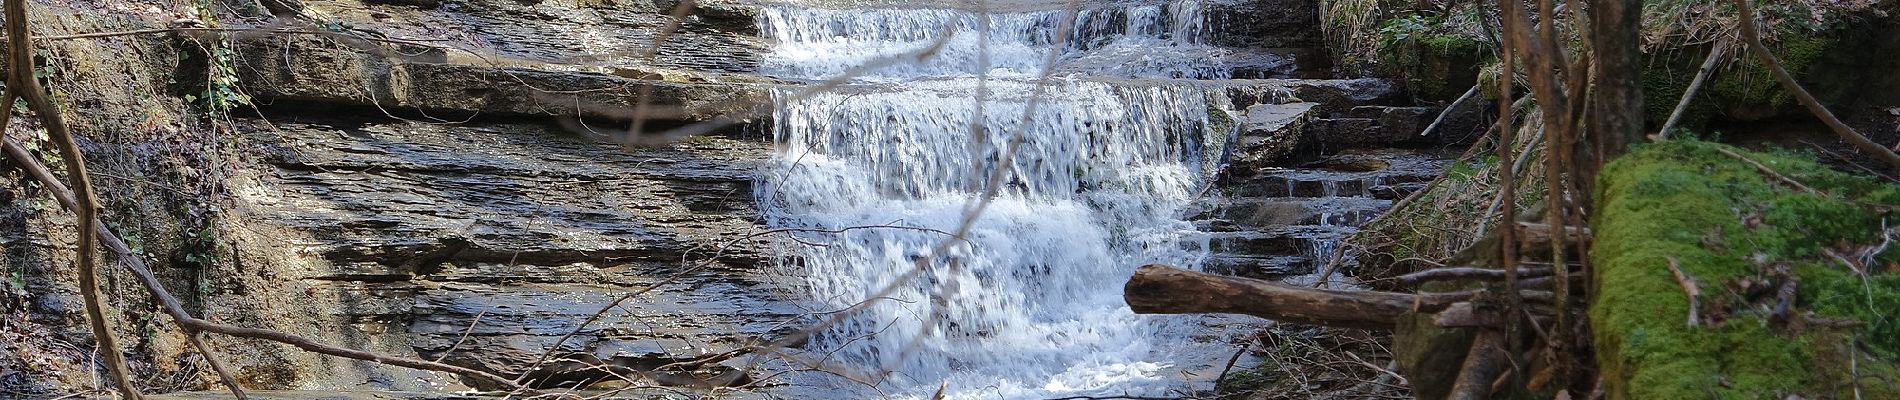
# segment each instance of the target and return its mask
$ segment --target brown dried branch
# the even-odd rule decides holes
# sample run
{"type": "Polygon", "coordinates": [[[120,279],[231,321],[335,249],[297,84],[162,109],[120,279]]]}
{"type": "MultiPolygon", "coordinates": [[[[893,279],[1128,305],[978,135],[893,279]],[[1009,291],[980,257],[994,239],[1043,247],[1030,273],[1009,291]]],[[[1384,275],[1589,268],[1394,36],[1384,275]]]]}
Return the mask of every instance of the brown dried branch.
{"type": "Polygon", "coordinates": [[[1687,326],[1692,328],[1698,326],[1699,316],[1700,290],[1697,281],[1692,277],[1688,275],[1679,268],[1679,263],[1677,259],[1673,257],[1667,257],[1669,271],[1671,272],[1677,282],[1682,288],[1688,299],[1689,305],[1687,320],[1687,326]]]}
{"type": "Polygon", "coordinates": [[[1481,83],[1471,87],[1459,97],[1445,107],[1419,134],[1419,136],[1428,136],[1433,132],[1453,113],[1464,103],[1476,97],[1481,88],[1481,83]]]}
{"type": "MultiPolygon", "coordinates": [[[[1224,313],[1243,314],[1276,320],[1349,328],[1390,329],[1399,317],[1421,312],[1438,312],[1457,303],[1488,295],[1488,290],[1414,294],[1377,291],[1355,291],[1320,289],[1246,278],[1209,274],[1161,265],[1149,265],[1138,268],[1124,288],[1124,299],[1136,313],[1152,314],[1224,313]]],[[[1551,293],[1534,291],[1521,294],[1527,300],[1548,303],[1552,298],[1551,293]]]]}
{"type": "MultiPolygon", "coordinates": [[[[62,204],[71,209],[76,202],[71,192],[57,183],[58,179],[19,145],[8,139],[0,144],[6,154],[22,163],[21,168],[50,188],[55,196],[62,204]]],[[[248,398],[241,386],[229,372],[228,368],[216,354],[210,351],[210,347],[204,344],[202,339],[194,329],[185,328],[185,338],[205,359],[224,385],[230,390],[237,399],[242,400],[248,398]]],[[[11,114],[0,115],[0,127],[6,127],[11,114]]],[[[101,224],[95,224],[95,232],[105,232],[106,228],[101,224]]],[[[7,95],[0,97],[9,102],[14,98],[10,90],[7,95]]],[[[120,253],[120,257],[125,257],[125,253],[120,253]]]]}
{"type": "MultiPolygon", "coordinates": [[[[1525,39],[1530,38],[1529,27],[1525,26],[1526,18],[1520,8],[1523,4],[1517,0],[1499,0],[1504,45],[1500,49],[1501,74],[1499,80],[1499,127],[1498,151],[1501,165],[1515,165],[1514,130],[1510,121],[1515,118],[1509,106],[1516,67],[1516,61],[1520,48],[1536,47],[1535,43],[1525,43],[1525,39]]],[[[1498,262],[1505,272],[1507,304],[1513,310],[1522,308],[1522,300],[1515,292],[1518,283],[1516,229],[1502,229],[1497,232],[1500,245],[1498,249],[1498,262]]],[[[1506,204],[1502,209],[1502,220],[1509,224],[1516,220],[1515,171],[1511,168],[1499,168],[1499,202],[1506,204]]],[[[1535,52],[1525,58],[1533,63],[1528,66],[1533,71],[1548,71],[1547,65],[1535,64],[1540,61],[1549,62],[1535,52]]],[[[1561,102],[1560,98],[1548,98],[1538,95],[1540,102],[1561,102]]],[[[1543,76],[1533,72],[1532,76],[1543,76]]]]}
{"type": "Polygon", "coordinates": [[[1410,313],[1418,296],[1386,292],[1315,289],[1245,278],[1213,275],[1160,265],[1148,265],[1138,268],[1124,288],[1124,298],[1134,312],[1143,314],[1214,313],[1246,314],[1275,320],[1354,328],[1384,329],[1392,327],[1399,317],[1410,313]]]}
{"type": "Polygon", "coordinates": [[[1780,84],[1843,140],[1887,163],[1891,168],[1900,169],[1900,155],[1888,148],[1872,141],[1845,124],[1799,84],[1762,42],[1757,24],[1757,15],[1748,0],[1731,0],[1741,13],[1742,35],[1748,46],[1760,61],[1769,68],[1780,84]]]}
{"type": "Polygon", "coordinates": [[[24,97],[33,111],[37,113],[53,142],[58,148],[70,174],[69,178],[78,195],[75,207],[78,228],[75,267],[90,327],[109,374],[121,397],[131,400],[143,399],[141,394],[130,379],[127,363],[106,318],[97,277],[95,241],[93,236],[85,233],[99,226],[95,218],[99,208],[84,158],[56,105],[50,101],[34,75],[33,49],[28,26],[26,0],[9,0],[5,2],[6,30],[10,45],[9,62],[11,67],[8,73],[6,94],[0,101],[11,107],[17,96],[24,97]]]}
{"type": "MultiPolygon", "coordinates": [[[[1402,283],[1410,285],[1430,281],[1450,280],[1455,281],[1496,281],[1505,279],[1505,271],[1497,269],[1477,267],[1446,267],[1426,270],[1404,275],[1394,278],[1402,283]]],[[[1519,278],[1527,278],[1547,276],[1554,272],[1551,268],[1531,268],[1519,270],[1519,278]]]]}
{"type": "Polygon", "coordinates": [[[1667,140],[1673,128],[1677,125],[1701,87],[1713,71],[1722,58],[1727,46],[1726,41],[1719,41],[1711,45],[1709,52],[1697,73],[1685,90],[1681,98],[1655,137],[1659,140],[1667,140]]]}
{"type": "Polygon", "coordinates": [[[1747,163],[1759,171],[1803,192],[1819,196],[1824,194],[1803,184],[1777,172],[1762,164],[1732,151],[1718,147],[1716,150],[1721,153],[1747,163]]]}

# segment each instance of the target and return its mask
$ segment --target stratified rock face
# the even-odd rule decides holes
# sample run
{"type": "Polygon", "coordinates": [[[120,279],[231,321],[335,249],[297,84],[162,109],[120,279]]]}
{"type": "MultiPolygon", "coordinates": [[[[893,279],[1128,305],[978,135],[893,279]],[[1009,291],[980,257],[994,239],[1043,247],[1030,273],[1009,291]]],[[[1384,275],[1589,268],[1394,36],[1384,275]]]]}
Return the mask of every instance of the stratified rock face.
{"type": "Polygon", "coordinates": [[[333,317],[371,334],[370,341],[412,345],[417,355],[510,375],[522,373],[559,339],[623,294],[643,290],[678,272],[686,278],[627,300],[560,347],[563,352],[594,353],[598,358],[643,361],[679,360],[732,349],[743,340],[760,337],[797,314],[759,271],[768,259],[762,244],[742,236],[757,229],[751,186],[755,166],[765,159],[766,144],[726,139],[695,139],[692,144],[634,152],[567,134],[546,125],[511,123],[435,124],[393,121],[365,123],[357,119],[278,117],[270,121],[241,121],[239,127],[262,154],[263,170],[253,184],[233,188],[252,225],[285,227],[299,235],[296,251],[327,263],[298,277],[311,299],[337,299],[333,317]]]}
{"type": "MultiPolygon", "coordinates": [[[[324,24],[274,26],[308,33],[232,35],[227,59],[211,59],[176,36],[133,36],[49,43],[61,67],[47,78],[63,91],[100,170],[130,177],[104,180],[112,227],[149,218],[143,239],[163,280],[205,318],[242,326],[284,330],[342,346],[448,362],[513,376],[525,370],[561,337],[625,294],[638,293],[556,349],[629,365],[654,365],[732,349],[744,340],[782,335],[783,323],[804,316],[774,280],[751,185],[771,146],[752,136],[779,80],[753,75],[768,44],[756,37],[755,8],[729,1],[701,1],[648,59],[645,53],[671,24],[672,0],[263,0],[282,20],[299,13],[324,24]],[[622,148],[565,127],[555,117],[586,117],[593,126],[623,127],[634,103],[658,105],[652,116],[670,126],[729,117],[740,125],[658,148],[622,148]],[[240,109],[230,130],[204,122],[200,87],[211,62],[230,62],[236,89],[253,97],[261,110],[240,109]],[[75,89],[127,80],[133,89],[95,92],[75,89]],[[184,187],[182,206],[148,195],[184,187]],[[152,165],[170,165],[177,174],[154,172],[152,165]]],[[[1316,71],[1300,65],[1315,57],[1310,1],[1237,1],[1209,2],[1213,40],[1239,48],[1232,78],[1281,77],[1316,71]]],[[[217,339],[213,343],[253,388],[331,387],[460,390],[454,377],[315,355],[280,346],[217,339]]],[[[1236,111],[1258,104],[1313,101],[1314,122],[1366,105],[1398,106],[1402,97],[1382,80],[1259,80],[1197,82],[1226,88],[1209,100],[1236,111]]],[[[1254,217],[1226,221],[1252,233],[1221,246],[1265,253],[1307,245],[1281,240],[1324,230],[1264,228],[1285,223],[1324,224],[1332,218],[1262,201],[1233,207],[1254,217]]],[[[58,4],[59,16],[34,28],[45,35],[147,29],[171,23],[162,13],[58,4]]],[[[57,233],[65,215],[50,209],[4,215],[28,234],[0,234],[10,246],[7,261],[59,267],[57,233]]],[[[79,326],[74,295],[56,293],[31,299],[35,315],[51,315],[46,326],[79,326]]],[[[165,358],[190,353],[176,336],[141,343],[165,358]]],[[[208,385],[208,373],[168,360],[149,369],[157,375],[193,375],[208,385]]],[[[122,310],[143,310],[136,287],[122,281],[113,290],[122,310]]],[[[150,320],[120,326],[168,332],[170,327],[150,320]]],[[[0,199],[40,197],[28,184],[0,199]]],[[[55,276],[31,289],[60,286],[55,276]]]]}
{"type": "Polygon", "coordinates": [[[1209,31],[1214,32],[1215,44],[1232,47],[1308,48],[1320,47],[1320,33],[1318,17],[1318,2],[1313,0],[1234,0],[1212,4],[1208,25],[1209,31]]]}

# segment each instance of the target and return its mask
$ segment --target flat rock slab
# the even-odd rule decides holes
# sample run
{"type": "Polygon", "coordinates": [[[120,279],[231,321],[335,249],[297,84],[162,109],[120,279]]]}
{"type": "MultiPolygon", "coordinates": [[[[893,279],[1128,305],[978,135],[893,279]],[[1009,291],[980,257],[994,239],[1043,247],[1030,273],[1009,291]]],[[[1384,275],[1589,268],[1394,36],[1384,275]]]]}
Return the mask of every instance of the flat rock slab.
{"type": "Polygon", "coordinates": [[[470,59],[465,55],[427,47],[388,49],[367,44],[306,35],[243,41],[238,48],[240,84],[252,95],[264,100],[379,107],[385,112],[451,112],[452,118],[461,119],[471,114],[586,116],[628,119],[635,104],[649,104],[649,118],[680,121],[703,121],[722,116],[744,121],[763,119],[770,104],[771,79],[750,75],[623,67],[556,64],[487,58],[470,59]]]}
{"type": "Polygon", "coordinates": [[[662,0],[562,0],[540,1],[488,0],[301,0],[305,13],[323,15],[326,22],[399,38],[423,39],[439,45],[482,53],[488,56],[570,64],[586,63],[613,66],[641,66],[706,71],[749,72],[756,69],[767,46],[758,36],[754,18],[758,8],[731,1],[696,1],[694,11],[662,43],[652,61],[643,56],[671,20],[669,15],[678,1],[662,0]]]}
{"type": "Polygon", "coordinates": [[[1245,114],[1240,118],[1239,136],[1235,141],[1235,147],[1230,158],[1232,172],[1249,174],[1267,168],[1275,162],[1290,155],[1301,147],[1303,136],[1302,132],[1315,115],[1316,103],[1299,102],[1282,104],[1259,104],[1247,107],[1245,114]]]}

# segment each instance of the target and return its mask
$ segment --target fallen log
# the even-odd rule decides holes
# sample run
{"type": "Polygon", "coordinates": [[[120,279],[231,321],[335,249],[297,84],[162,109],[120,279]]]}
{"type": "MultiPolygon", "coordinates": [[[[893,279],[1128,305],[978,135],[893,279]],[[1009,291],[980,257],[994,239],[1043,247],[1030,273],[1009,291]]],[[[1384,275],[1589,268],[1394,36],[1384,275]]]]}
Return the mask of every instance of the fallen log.
{"type": "Polygon", "coordinates": [[[1345,291],[1311,288],[1246,278],[1208,274],[1162,265],[1146,265],[1138,269],[1124,288],[1124,299],[1134,312],[1144,314],[1224,313],[1249,315],[1280,321],[1339,327],[1374,329],[1391,329],[1401,316],[1417,312],[1433,312],[1475,296],[1476,292],[1433,294],[1410,294],[1374,291],[1345,291]]]}

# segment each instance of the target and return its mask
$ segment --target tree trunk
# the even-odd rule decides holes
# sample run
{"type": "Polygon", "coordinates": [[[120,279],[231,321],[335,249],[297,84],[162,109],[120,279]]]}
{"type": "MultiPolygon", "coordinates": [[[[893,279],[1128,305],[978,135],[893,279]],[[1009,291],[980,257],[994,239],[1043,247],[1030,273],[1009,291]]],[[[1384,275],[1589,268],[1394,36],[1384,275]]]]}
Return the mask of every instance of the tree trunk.
{"type": "Polygon", "coordinates": [[[1595,171],[1604,163],[1624,153],[1628,146],[1641,140],[1645,120],[1640,75],[1642,60],[1639,38],[1640,18],[1643,3],[1639,0],[1606,0],[1592,3],[1590,8],[1591,32],[1595,86],[1586,123],[1596,146],[1594,154],[1578,154],[1584,174],[1578,182],[1585,187],[1584,193],[1591,193],[1588,187],[1594,183],[1595,171]]]}

